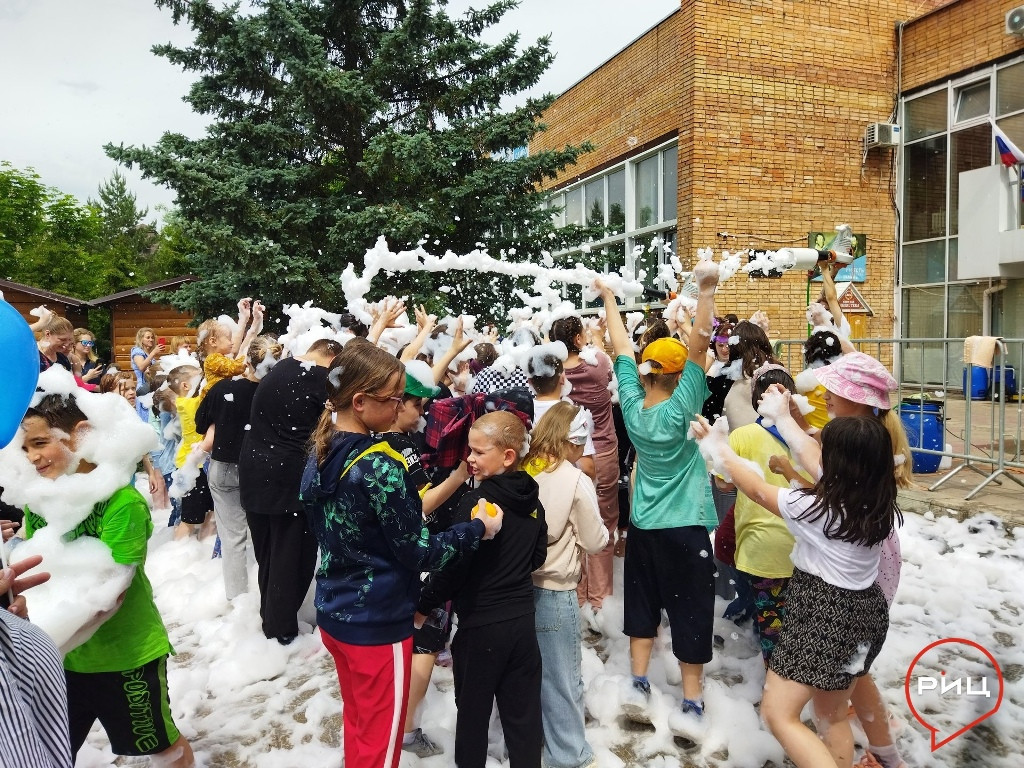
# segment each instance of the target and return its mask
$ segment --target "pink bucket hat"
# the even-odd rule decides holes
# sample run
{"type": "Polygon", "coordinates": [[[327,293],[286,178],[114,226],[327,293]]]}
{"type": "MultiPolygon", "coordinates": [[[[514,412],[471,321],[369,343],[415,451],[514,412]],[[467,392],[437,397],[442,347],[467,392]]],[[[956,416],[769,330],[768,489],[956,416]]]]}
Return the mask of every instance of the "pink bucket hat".
{"type": "Polygon", "coordinates": [[[891,409],[889,393],[898,389],[898,383],[880,362],[868,355],[860,352],[854,352],[841,356],[832,364],[813,369],[814,374],[822,385],[829,391],[851,401],[884,410],[891,409]]]}

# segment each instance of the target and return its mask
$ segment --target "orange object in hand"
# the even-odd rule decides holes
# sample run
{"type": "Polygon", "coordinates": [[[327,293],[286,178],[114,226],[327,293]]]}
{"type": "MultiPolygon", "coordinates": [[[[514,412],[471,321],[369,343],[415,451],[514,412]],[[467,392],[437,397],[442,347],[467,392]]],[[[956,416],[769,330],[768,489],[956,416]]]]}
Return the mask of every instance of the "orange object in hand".
{"type": "Polygon", "coordinates": [[[481,498],[478,503],[473,512],[472,517],[474,519],[484,513],[491,517],[495,517],[497,513],[495,505],[481,498]]]}

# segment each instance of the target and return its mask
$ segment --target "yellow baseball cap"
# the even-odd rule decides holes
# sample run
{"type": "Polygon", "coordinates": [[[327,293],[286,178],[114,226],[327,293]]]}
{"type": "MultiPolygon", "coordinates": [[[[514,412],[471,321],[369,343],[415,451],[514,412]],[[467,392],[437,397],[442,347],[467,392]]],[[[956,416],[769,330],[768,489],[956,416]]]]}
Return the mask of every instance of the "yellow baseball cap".
{"type": "Polygon", "coordinates": [[[652,372],[657,373],[677,373],[683,370],[688,357],[687,349],[678,339],[670,337],[657,339],[644,348],[642,355],[642,362],[650,361],[658,365],[659,369],[652,372]]]}

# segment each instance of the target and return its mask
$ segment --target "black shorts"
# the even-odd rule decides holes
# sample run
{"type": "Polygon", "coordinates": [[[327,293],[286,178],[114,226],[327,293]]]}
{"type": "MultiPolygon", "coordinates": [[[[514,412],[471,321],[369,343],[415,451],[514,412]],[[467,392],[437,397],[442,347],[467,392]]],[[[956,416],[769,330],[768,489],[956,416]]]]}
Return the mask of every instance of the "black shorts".
{"type": "Polygon", "coordinates": [[[122,672],[80,673],[66,671],[68,698],[69,728],[72,754],[76,754],[84,742],[94,722],[98,719],[106,732],[113,752],[120,755],[152,755],[165,751],[179,739],[180,734],[171,717],[166,676],[166,654],[135,669],[122,672]]]}
{"type": "Polygon", "coordinates": [[[449,602],[431,612],[423,626],[415,630],[413,636],[413,654],[433,654],[440,653],[446,646],[450,637],[452,628],[451,613],[451,603],[449,602]]]}
{"type": "Polygon", "coordinates": [[[703,526],[695,526],[650,530],[630,526],[624,566],[624,634],[638,638],[655,638],[659,627],[663,609],[669,618],[674,656],[683,663],[699,664],[711,662],[715,595],[714,578],[715,569],[709,533],[703,526]]]}
{"type": "Polygon", "coordinates": [[[194,488],[181,498],[181,522],[194,525],[199,525],[205,522],[207,514],[213,509],[213,500],[209,488],[206,471],[201,469],[194,488]]]}

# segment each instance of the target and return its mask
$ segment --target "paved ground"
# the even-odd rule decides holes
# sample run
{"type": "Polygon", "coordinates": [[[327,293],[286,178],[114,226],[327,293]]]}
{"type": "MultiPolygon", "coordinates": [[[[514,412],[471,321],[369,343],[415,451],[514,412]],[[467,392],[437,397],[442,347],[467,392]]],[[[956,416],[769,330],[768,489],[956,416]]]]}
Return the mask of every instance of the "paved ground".
{"type": "MultiPolygon", "coordinates": [[[[964,462],[956,458],[950,470],[914,475],[919,487],[900,492],[900,502],[905,511],[951,515],[960,520],[979,513],[988,512],[997,515],[1009,526],[1024,525],[1024,487],[1005,476],[999,478],[1001,484],[990,483],[969,501],[964,500],[995,468],[993,462],[976,462],[977,469],[967,468],[956,471],[964,462]],[[943,477],[954,471],[955,475],[934,491],[928,490],[943,477]]],[[[967,442],[969,420],[970,454],[997,458],[1000,437],[1002,438],[1005,461],[1019,463],[1024,461],[1024,445],[1022,441],[1022,426],[1024,422],[1024,401],[1006,402],[1000,426],[1000,404],[987,401],[965,401],[961,398],[947,397],[943,402],[945,442],[952,445],[954,452],[962,453],[967,442]]],[[[1010,467],[1008,471],[1024,483],[1024,471],[1010,467]]]]}

